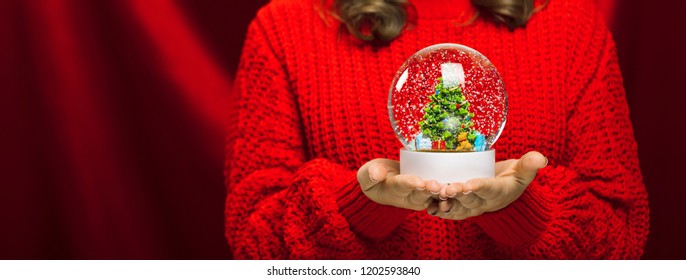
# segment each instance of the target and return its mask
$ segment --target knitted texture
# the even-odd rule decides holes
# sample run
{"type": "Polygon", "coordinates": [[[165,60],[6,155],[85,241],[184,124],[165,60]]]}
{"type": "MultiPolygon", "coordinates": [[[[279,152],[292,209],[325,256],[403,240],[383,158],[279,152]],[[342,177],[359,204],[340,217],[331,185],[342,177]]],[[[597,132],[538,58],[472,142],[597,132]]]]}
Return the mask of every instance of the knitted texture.
{"type": "Polygon", "coordinates": [[[312,0],[276,0],[261,9],[249,28],[232,98],[235,109],[229,130],[226,169],[226,236],[236,258],[245,259],[541,259],[620,259],[641,257],[648,230],[648,202],[637,160],[636,147],[612,38],[591,2],[551,0],[543,10],[533,15],[526,28],[511,30],[484,17],[465,25],[476,13],[467,1],[413,0],[418,17],[414,25],[390,43],[366,43],[354,38],[336,21],[321,14],[312,0]],[[510,97],[507,125],[495,147],[498,160],[517,158],[534,149],[546,155],[549,162],[518,200],[502,210],[459,221],[445,220],[428,215],[425,211],[412,211],[373,203],[363,194],[356,179],[357,168],[373,158],[397,158],[401,144],[391,128],[386,107],[389,87],[396,70],[411,54],[427,46],[447,42],[463,44],[478,50],[489,58],[500,71],[510,97]]]}

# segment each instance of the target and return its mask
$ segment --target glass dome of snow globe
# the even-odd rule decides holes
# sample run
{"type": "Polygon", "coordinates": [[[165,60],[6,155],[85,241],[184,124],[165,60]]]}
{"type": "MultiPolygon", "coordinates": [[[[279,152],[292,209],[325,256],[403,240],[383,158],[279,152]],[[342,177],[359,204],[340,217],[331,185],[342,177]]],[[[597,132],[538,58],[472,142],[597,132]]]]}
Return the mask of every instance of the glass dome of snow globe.
{"type": "Polygon", "coordinates": [[[405,148],[401,150],[401,173],[403,173],[403,158],[420,157],[421,159],[412,161],[425,167],[437,165],[431,168],[444,168],[449,173],[454,173],[459,166],[468,175],[449,178],[488,177],[493,176],[489,170],[484,173],[472,172],[461,167],[463,162],[467,167],[482,161],[489,167],[494,164],[495,155],[491,147],[497,140],[505,126],[507,111],[507,95],[505,86],[496,68],[486,57],[474,49],[458,44],[438,44],[423,49],[414,54],[405,61],[397,72],[390,87],[388,106],[389,117],[394,130],[405,148]]]}

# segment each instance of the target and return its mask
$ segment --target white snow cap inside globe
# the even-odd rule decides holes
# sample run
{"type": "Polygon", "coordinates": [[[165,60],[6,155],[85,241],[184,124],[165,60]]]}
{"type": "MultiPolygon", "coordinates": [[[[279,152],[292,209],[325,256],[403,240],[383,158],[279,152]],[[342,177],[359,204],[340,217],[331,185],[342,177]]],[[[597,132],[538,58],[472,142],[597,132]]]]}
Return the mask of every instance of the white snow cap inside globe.
{"type": "Polygon", "coordinates": [[[497,70],[485,56],[473,49],[459,44],[438,44],[420,50],[405,61],[396,74],[391,85],[388,106],[391,123],[399,139],[407,150],[455,152],[475,152],[489,150],[499,137],[505,125],[507,112],[507,96],[504,84],[497,70]]]}

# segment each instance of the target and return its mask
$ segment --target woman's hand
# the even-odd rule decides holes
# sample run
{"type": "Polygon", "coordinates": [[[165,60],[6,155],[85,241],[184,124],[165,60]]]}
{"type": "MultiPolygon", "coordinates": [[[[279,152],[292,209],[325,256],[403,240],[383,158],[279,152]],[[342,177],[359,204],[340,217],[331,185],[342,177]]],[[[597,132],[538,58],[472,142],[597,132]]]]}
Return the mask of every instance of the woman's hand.
{"type": "Polygon", "coordinates": [[[526,154],[520,159],[513,159],[497,162],[495,166],[496,178],[483,178],[473,179],[463,183],[452,183],[439,192],[440,201],[431,203],[427,209],[428,213],[442,218],[459,220],[480,215],[486,212],[493,212],[501,209],[518,199],[535,177],[539,169],[545,167],[549,161],[541,153],[533,151],[526,154]]]}
{"type": "Polygon", "coordinates": [[[432,197],[438,194],[443,189],[447,188],[449,185],[442,185],[434,181],[423,181],[419,177],[411,175],[399,175],[399,162],[388,159],[375,159],[366,163],[358,170],[357,177],[359,183],[365,195],[374,202],[385,205],[414,210],[423,210],[427,208],[434,199],[432,197]]]}

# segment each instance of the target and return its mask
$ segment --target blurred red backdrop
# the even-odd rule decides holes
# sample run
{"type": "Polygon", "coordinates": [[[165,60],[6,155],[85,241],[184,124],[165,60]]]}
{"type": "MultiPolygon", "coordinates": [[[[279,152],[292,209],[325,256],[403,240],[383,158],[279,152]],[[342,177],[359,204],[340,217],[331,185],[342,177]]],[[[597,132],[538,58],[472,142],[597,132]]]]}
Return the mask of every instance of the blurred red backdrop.
{"type": "MultiPolygon", "coordinates": [[[[232,258],[223,235],[223,206],[225,193],[222,173],[226,113],[231,101],[227,97],[247,25],[259,7],[268,1],[242,1],[240,5],[226,1],[202,1],[138,0],[116,1],[0,0],[0,128],[0,259],[217,259],[232,258]]],[[[686,258],[684,210],[680,203],[686,192],[680,179],[680,159],[686,158],[686,153],[678,148],[684,132],[681,104],[683,100],[682,78],[686,57],[674,38],[683,36],[685,3],[678,0],[652,7],[640,1],[623,1],[615,6],[613,1],[600,0],[616,38],[639,149],[641,163],[651,202],[651,232],[644,258],[686,258]]]]}

